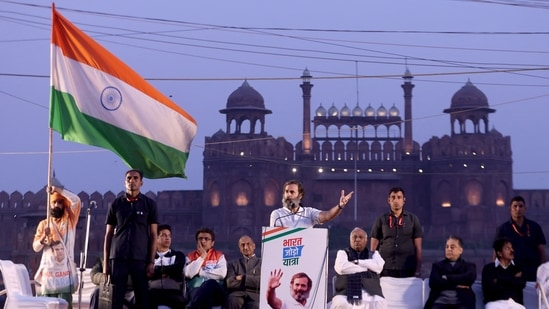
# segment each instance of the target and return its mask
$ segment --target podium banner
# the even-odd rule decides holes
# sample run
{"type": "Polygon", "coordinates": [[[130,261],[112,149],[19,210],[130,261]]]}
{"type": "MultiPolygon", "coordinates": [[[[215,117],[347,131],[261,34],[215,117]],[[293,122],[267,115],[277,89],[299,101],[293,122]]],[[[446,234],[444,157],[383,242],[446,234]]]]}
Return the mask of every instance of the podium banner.
{"type": "Polygon", "coordinates": [[[260,309],[281,308],[309,308],[313,309],[326,307],[328,262],[328,230],[323,228],[296,228],[274,227],[262,227],[262,261],[261,272],[260,309]]]}

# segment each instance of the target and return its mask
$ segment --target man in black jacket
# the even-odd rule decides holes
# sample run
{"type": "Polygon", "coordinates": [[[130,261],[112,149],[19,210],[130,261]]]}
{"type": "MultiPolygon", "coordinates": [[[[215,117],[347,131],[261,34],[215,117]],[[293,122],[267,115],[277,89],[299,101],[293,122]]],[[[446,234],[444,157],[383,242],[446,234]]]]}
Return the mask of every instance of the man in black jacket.
{"type": "Polygon", "coordinates": [[[446,242],[445,251],[445,259],[441,261],[433,263],[429,279],[430,294],[426,303],[424,309],[440,309],[444,308],[467,309],[475,309],[475,303],[476,297],[471,287],[476,279],[476,265],[465,261],[462,257],[463,251],[463,242],[461,238],[456,236],[449,236],[446,242]]]}
{"type": "Polygon", "coordinates": [[[526,285],[526,280],[523,275],[522,270],[513,262],[514,254],[513,246],[509,239],[503,238],[495,239],[493,246],[496,256],[495,262],[490,263],[484,266],[482,273],[482,288],[484,296],[484,302],[487,309],[494,308],[502,308],[501,305],[505,305],[505,308],[525,308],[523,305],[523,290],[526,285]]]}
{"type": "Polygon", "coordinates": [[[149,298],[150,304],[149,308],[158,308],[159,305],[164,305],[173,308],[182,308],[185,304],[185,300],[183,292],[184,281],[183,276],[183,270],[185,263],[185,255],[181,252],[170,248],[172,232],[170,225],[158,224],[157,241],[157,252],[154,261],[154,274],[149,283],[149,298]]]}

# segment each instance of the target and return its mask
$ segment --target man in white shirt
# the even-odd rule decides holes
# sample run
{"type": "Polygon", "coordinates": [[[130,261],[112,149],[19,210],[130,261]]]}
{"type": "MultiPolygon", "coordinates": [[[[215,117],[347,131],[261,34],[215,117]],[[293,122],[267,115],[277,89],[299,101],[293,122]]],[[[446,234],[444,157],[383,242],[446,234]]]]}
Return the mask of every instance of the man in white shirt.
{"type": "Polygon", "coordinates": [[[371,309],[387,309],[388,305],[383,295],[380,283],[380,278],[379,274],[382,270],[385,262],[377,250],[375,251],[370,259],[367,247],[367,234],[363,229],[356,227],[350,232],[350,247],[344,250],[338,250],[336,258],[334,268],[337,274],[335,285],[336,295],[332,298],[331,309],[348,309],[352,308],[371,309]]]}
{"type": "Polygon", "coordinates": [[[303,207],[301,204],[304,194],[304,189],[303,184],[296,180],[289,180],[284,185],[283,200],[282,198],[283,207],[273,210],[270,216],[270,226],[273,227],[279,226],[286,227],[311,227],[317,224],[322,224],[331,220],[338,216],[342,211],[354,193],[351,192],[346,195],[344,190],[341,190],[341,195],[338,204],[326,211],[322,211],[318,209],[310,207],[303,207]]]}

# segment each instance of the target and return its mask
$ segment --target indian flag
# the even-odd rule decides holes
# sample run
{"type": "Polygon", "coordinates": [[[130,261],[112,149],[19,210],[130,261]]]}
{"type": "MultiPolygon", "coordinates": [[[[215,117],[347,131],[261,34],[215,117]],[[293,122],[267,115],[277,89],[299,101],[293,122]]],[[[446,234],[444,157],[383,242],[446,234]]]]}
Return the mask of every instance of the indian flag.
{"type": "Polygon", "coordinates": [[[64,140],[106,148],[119,155],[128,166],[142,170],[146,178],[186,177],[184,171],[191,143],[197,131],[196,121],[190,115],[147,82],[141,76],[70,22],[52,7],[51,69],[50,128],[60,133],[64,140]]]}

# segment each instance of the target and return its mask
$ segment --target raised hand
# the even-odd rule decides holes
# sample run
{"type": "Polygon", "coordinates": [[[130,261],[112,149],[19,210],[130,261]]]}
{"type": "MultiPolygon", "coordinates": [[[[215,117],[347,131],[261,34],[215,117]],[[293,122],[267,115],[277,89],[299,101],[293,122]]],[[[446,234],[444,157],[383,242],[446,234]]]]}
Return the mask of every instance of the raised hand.
{"type": "Polygon", "coordinates": [[[341,207],[345,207],[345,206],[353,195],[354,193],[354,191],[352,191],[346,195],[344,190],[341,190],[341,194],[339,202],[339,204],[341,207]]]}
{"type": "Polygon", "coordinates": [[[207,250],[204,248],[200,242],[198,242],[197,245],[197,251],[200,253],[201,257],[205,258],[207,254],[207,250]]]}
{"type": "Polygon", "coordinates": [[[268,285],[270,289],[275,289],[281,285],[280,280],[283,274],[283,273],[280,269],[276,270],[275,268],[275,270],[270,272],[270,276],[268,285]]]}

